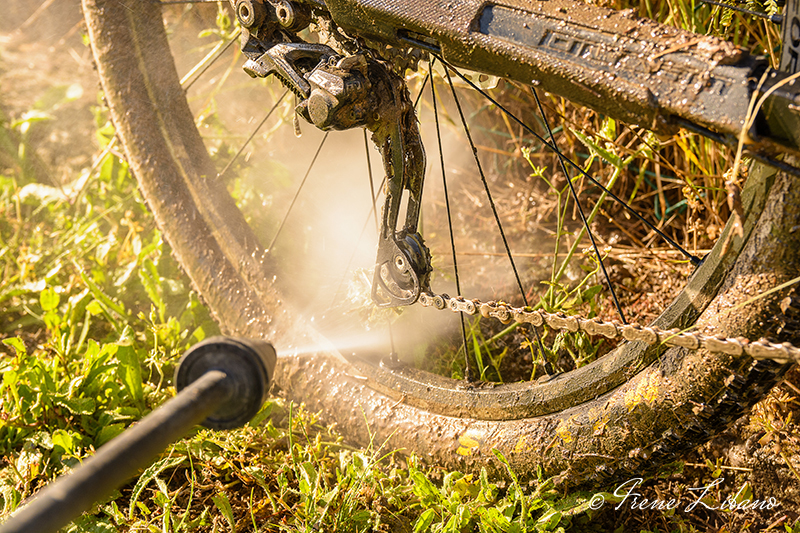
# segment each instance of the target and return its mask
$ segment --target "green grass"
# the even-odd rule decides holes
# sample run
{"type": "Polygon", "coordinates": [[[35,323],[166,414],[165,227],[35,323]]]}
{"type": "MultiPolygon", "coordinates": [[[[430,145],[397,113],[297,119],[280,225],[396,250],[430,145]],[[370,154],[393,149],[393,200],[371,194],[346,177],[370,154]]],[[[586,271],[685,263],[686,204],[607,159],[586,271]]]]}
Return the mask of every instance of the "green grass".
{"type": "MultiPolygon", "coordinates": [[[[0,427],[0,446],[6,459],[0,472],[0,495],[4,517],[51,480],[79,465],[80,461],[172,395],[171,377],[175,361],[184,348],[217,330],[178,271],[134,187],[126,165],[109,155],[77,204],[45,195],[25,195],[13,175],[2,177],[2,256],[5,275],[0,296],[3,339],[0,427]]],[[[527,495],[516,482],[504,490],[486,478],[422,467],[414,457],[400,459],[377,443],[365,450],[351,449],[338,435],[318,423],[314,414],[274,397],[245,429],[223,432],[200,430],[169,448],[151,467],[70,527],[68,531],[253,531],[257,530],[324,531],[463,531],[552,531],[577,519],[585,521],[586,494],[562,498],[544,482],[527,495]]]]}
{"type": "MultiPolygon", "coordinates": [[[[177,359],[188,346],[219,331],[173,260],[138,192],[126,163],[111,153],[91,169],[76,169],[73,183],[59,188],[34,182],[21,165],[7,165],[0,178],[0,266],[4,273],[0,291],[0,448],[5,458],[0,469],[0,516],[5,517],[57,476],[67,473],[101,446],[175,394],[170,382],[177,359]]],[[[504,487],[486,477],[439,471],[376,443],[364,450],[350,448],[334,431],[318,423],[318,416],[279,398],[271,398],[254,421],[242,429],[224,432],[200,430],[169,447],[150,467],[69,527],[67,531],[464,531],[551,531],[591,519],[585,511],[590,494],[560,496],[549,479],[524,490],[516,481],[504,487]]],[[[10,161],[26,139],[13,135],[15,124],[4,124],[10,161]]],[[[113,131],[103,122],[97,131],[102,149],[113,136],[113,131]]]]}
{"type": "MultiPolygon", "coordinates": [[[[28,497],[93,454],[95,450],[172,396],[173,365],[187,347],[219,331],[172,257],[143,202],[125,162],[111,151],[93,168],[76,168],[65,186],[45,185],[40,176],[46,172],[31,133],[50,118],[44,103],[24,115],[3,120],[0,129],[0,313],[0,446],[4,458],[0,466],[0,517],[6,517],[28,497]]],[[[69,527],[70,532],[151,531],[416,531],[610,531],[620,522],[619,531],[703,531],[703,522],[693,516],[664,512],[639,513],[589,510],[592,493],[567,491],[556,477],[523,485],[509,467],[503,480],[445,471],[375,442],[365,449],[352,448],[331,428],[320,423],[318,414],[274,396],[251,423],[238,430],[216,432],[200,429],[167,449],[152,465],[69,527]]],[[[597,131],[581,137],[584,148],[611,163],[607,182],[637,157],[640,171],[634,187],[645,187],[646,170],[654,164],[646,148],[615,152],[614,141],[622,134],[607,123],[597,123],[597,131]]],[[[555,261],[543,301],[548,310],[595,309],[597,294],[593,268],[589,268],[578,284],[565,285],[555,261]]],[[[693,136],[664,142],[685,175],[722,167],[726,156],[693,136]]],[[[791,449],[793,435],[781,429],[791,425],[790,399],[780,397],[756,412],[755,423],[766,429],[765,441],[783,443],[784,453],[791,449]]],[[[740,19],[726,26],[717,10],[703,18],[688,7],[662,2],[639,7],[693,25],[737,29],[740,19]]],[[[562,347],[581,365],[598,350],[586,338],[558,334],[551,345],[552,359],[562,347]]],[[[499,369],[504,352],[476,329],[474,346],[481,350],[481,375],[499,369]]],[[[114,138],[102,107],[96,109],[99,152],[114,138]]],[[[566,215],[564,183],[549,185],[561,223],[566,215]]],[[[697,475],[704,479],[722,476],[723,468],[712,462],[697,475]]],[[[686,178],[692,191],[715,191],[716,184],[686,178]]],[[[648,494],[677,488],[651,480],[648,494]]],[[[612,503],[614,487],[596,487],[612,503]]]]}
{"type": "MultiPolygon", "coordinates": [[[[0,259],[4,274],[0,292],[0,327],[2,334],[0,401],[0,446],[5,458],[0,469],[0,516],[6,516],[58,475],[65,474],[109,440],[173,395],[171,378],[175,362],[184,348],[218,331],[172,259],[138,193],[126,164],[111,154],[90,175],[79,169],[75,176],[88,181],[73,196],[36,184],[21,184],[22,176],[12,169],[0,178],[0,259]]],[[[588,509],[593,493],[564,491],[557,477],[522,485],[510,468],[502,481],[438,469],[375,443],[365,449],[350,448],[335,431],[319,423],[318,415],[278,398],[271,398],[253,422],[241,429],[223,432],[200,430],[171,446],[142,474],[100,503],[66,530],[72,532],[155,531],[453,531],[518,532],[527,531],[607,531],[615,513],[588,509]]],[[[655,512],[645,521],[669,524],[669,531],[695,531],[682,517],[655,512]]],[[[641,524],[641,515],[626,518],[641,524]]],[[[608,503],[615,499],[605,488],[608,503]]]]}

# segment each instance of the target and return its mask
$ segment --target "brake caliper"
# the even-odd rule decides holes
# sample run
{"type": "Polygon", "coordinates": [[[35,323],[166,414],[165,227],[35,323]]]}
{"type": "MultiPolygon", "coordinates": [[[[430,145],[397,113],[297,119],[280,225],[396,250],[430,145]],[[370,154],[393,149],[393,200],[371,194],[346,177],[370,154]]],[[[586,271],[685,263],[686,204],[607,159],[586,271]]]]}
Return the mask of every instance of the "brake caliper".
{"type": "Polygon", "coordinates": [[[311,18],[302,5],[284,0],[238,0],[233,4],[243,29],[242,51],[248,59],[243,69],[252,77],[276,76],[299,98],[297,113],[322,130],[341,130],[364,126],[372,132],[372,139],[381,154],[386,175],[385,200],[382,213],[377,256],[371,297],[379,307],[392,307],[414,304],[422,292],[429,290],[431,256],[418,230],[425,165],[425,157],[415,114],[404,79],[384,63],[363,52],[343,56],[327,45],[298,42],[296,34],[311,18]],[[405,216],[401,225],[400,216],[405,203],[405,216]]]}

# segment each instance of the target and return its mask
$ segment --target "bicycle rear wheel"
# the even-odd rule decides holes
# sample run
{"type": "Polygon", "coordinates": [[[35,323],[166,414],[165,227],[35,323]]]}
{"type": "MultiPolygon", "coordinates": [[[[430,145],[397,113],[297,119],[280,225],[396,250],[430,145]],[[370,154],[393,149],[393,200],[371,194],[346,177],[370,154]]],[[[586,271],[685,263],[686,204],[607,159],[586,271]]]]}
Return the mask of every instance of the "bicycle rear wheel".
{"type": "MultiPolygon", "coordinates": [[[[288,395],[325,414],[349,440],[360,443],[385,442],[388,447],[414,452],[450,468],[505,470],[492,451],[500,451],[519,475],[534,477],[539,466],[546,475],[564,473],[569,482],[595,481],[653,469],[727,427],[775,385],[788,366],[754,361],[745,355],[710,354],[674,348],[664,351],[628,343],[594,363],[542,383],[531,382],[480,387],[414,370],[367,364],[362,358],[329,351],[280,357],[275,379],[288,395]]],[[[316,333],[281,296],[275,283],[275,264],[220,181],[199,134],[170,56],[159,5],[145,1],[125,6],[113,0],[84,0],[84,9],[100,78],[117,132],[144,195],[176,257],[227,333],[269,339],[277,345],[321,344],[316,333]]],[[[792,306],[781,309],[780,302],[790,294],[779,290],[733,313],[724,311],[798,276],[800,245],[800,193],[787,176],[762,168],[754,170],[742,198],[746,210],[743,237],[733,235],[725,255],[718,244],[657,323],[662,328],[685,327],[696,321],[699,328],[724,336],[797,338],[792,306]]],[[[719,242],[727,241],[728,227],[719,242]]]]}

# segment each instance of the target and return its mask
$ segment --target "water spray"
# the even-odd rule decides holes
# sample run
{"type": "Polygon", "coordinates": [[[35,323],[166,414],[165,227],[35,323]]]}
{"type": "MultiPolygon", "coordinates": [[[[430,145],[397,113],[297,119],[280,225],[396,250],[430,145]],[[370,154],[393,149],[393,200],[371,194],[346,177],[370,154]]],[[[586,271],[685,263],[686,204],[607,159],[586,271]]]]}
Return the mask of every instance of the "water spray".
{"type": "Polygon", "coordinates": [[[99,449],[97,453],[72,472],[59,478],[41,491],[0,527],[0,533],[43,533],[56,532],[144,468],[164,449],[199,423],[212,429],[230,429],[244,425],[256,415],[265,401],[276,363],[276,353],[272,345],[264,341],[214,337],[198,344],[184,354],[175,375],[176,396],[99,449]]]}

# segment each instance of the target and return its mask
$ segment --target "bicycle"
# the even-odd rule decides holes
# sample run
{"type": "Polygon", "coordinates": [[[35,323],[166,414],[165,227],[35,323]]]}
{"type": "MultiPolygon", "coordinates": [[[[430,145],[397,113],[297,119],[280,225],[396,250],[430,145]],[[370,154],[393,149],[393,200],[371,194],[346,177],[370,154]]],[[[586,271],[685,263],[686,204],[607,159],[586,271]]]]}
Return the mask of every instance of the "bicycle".
{"type": "MultiPolygon", "coordinates": [[[[789,282],[798,277],[800,226],[793,157],[798,153],[797,90],[790,75],[768,69],[765,63],[726,43],[602,8],[566,2],[465,2],[393,3],[370,0],[310,0],[306,2],[241,0],[231,4],[242,25],[246,70],[254,78],[277,73],[300,99],[299,114],[325,129],[367,125],[381,144],[389,183],[372,292],[382,306],[422,304],[491,317],[635,339],[585,367],[535,381],[499,385],[453,380],[410,368],[390,359],[375,366],[358,357],[331,352],[280,356],[275,379],[289,395],[326,414],[350,440],[412,451],[452,469],[506,471],[499,452],[517,474],[526,477],[561,474],[570,483],[597,482],[657,468],[724,429],[773,388],[797,356],[791,345],[722,340],[733,337],[796,341],[796,300],[789,282]],[[529,308],[452,298],[429,292],[430,258],[418,226],[423,167],[412,107],[400,77],[392,73],[385,56],[408,60],[408,49],[420,50],[455,78],[458,67],[536,84],[535,89],[561,94],[610,115],[664,132],[679,125],[729,143],[747,138],[748,154],[781,169],[755,166],[741,195],[742,215],[726,227],[713,250],[703,258],[690,257],[699,267],[671,305],[653,324],[658,330],[539,313],[529,308]],[[300,39],[296,34],[317,17],[336,37],[339,50],[300,39]],[[681,332],[692,324],[711,335],[702,338],[681,332]],[[752,95],[766,98],[752,121],[752,95]],[[381,122],[374,112],[376,104],[391,120],[381,122]],[[726,109],[716,104],[724,92],[726,109]]],[[[158,2],[138,2],[123,9],[111,0],[82,1],[98,70],[117,131],[144,195],[176,257],[227,332],[297,346],[298,336],[316,342],[317,336],[286,304],[276,288],[275,260],[262,245],[222,183],[198,133],[173,63],[164,61],[169,49],[158,2]]],[[[784,65],[797,65],[798,4],[789,1],[785,14],[784,65]]],[[[559,156],[564,174],[583,171],[559,156]]]]}

